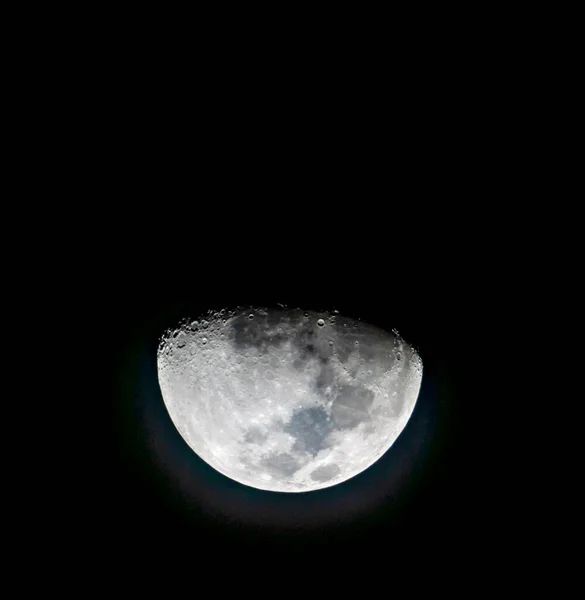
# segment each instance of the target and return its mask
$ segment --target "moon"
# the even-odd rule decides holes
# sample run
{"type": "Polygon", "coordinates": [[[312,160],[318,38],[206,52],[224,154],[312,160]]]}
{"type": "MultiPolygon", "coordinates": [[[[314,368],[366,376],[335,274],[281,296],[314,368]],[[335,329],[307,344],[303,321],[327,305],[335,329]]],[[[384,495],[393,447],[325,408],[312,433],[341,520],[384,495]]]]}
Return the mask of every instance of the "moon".
{"type": "Polygon", "coordinates": [[[247,486],[277,492],[306,492],[332,486],[352,478],[372,465],[390,448],[406,425],[414,409],[422,381],[422,361],[418,354],[395,330],[391,332],[332,312],[255,308],[210,312],[199,320],[184,320],[161,336],[157,354],[158,377],[163,399],[171,419],[180,434],[195,453],[220,473],[247,486]]]}

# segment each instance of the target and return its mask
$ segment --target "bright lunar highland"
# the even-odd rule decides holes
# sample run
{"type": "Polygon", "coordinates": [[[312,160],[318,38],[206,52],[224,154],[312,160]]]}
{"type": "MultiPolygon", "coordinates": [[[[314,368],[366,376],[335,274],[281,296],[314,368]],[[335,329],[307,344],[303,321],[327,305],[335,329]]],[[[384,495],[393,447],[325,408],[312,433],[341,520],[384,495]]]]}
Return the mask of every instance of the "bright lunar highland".
{"type": "Polygon", "coordinates": [[[215,469],[235,481],[259,489],[282,492],[305,492],[331,486],[347,480],[368,468],[390,448],[406,425],[413,411],[422,382],[422,362],[418,354],[396,331],[390,332],[337,314],[255,308],[243,310],[211,312],[198,321],[183,321],[162,336],[157,355],[158,377],[163,399],[174,425],[194,452],[215,469]]]}

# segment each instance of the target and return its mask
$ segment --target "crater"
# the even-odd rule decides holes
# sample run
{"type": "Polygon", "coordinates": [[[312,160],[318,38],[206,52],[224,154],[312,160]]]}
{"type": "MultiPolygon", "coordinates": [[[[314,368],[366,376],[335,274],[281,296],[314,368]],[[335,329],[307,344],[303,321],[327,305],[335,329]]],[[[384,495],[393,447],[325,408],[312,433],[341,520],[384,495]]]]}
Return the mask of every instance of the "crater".
{"type": "Polygon", "coordinates": [[[325,482],[337,476],[340,472],[340,468],[335,464],[330,464],[328,465],[324,465],[314,470],[310,475],[312,480],[320,482],[325,482]]]}

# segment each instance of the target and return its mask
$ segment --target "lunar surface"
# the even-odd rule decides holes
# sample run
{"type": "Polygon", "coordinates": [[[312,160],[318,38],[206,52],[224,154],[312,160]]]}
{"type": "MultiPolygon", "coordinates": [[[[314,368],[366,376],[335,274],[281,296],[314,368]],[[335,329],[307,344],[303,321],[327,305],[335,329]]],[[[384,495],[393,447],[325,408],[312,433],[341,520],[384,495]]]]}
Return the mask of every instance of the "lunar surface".
{"type": "Polygon", "coordinates": [[[183,321],[162,336],[157,355],[158,376],[164,402],[175,426],[195,453],[219,472],[243,484],[265,490],[284,492],[304,492],[332,486],[359,474],[375,462],[390,448],[405,426],[413,411],[422,380],[422,361],[414,349],[406,343],[396,331],[391,332],[332,313],[318,313],[299,310],[267,310],[257,309],[211,312],[199,320],[183,321]]]}

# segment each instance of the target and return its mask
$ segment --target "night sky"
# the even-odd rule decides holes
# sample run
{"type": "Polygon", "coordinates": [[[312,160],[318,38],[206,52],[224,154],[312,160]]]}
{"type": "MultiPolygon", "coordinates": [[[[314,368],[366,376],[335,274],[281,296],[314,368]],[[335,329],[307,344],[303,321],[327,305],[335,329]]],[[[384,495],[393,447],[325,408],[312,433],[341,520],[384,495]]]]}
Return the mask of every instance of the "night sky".
{"type": "MultiPolygon", "coordinates": [[[[99,273],[96,360],[107,386],[95,410],[101,427],[89,452],[95,460],[88,491],[80,498],[80,536],[103,551],[103,560],[144,583],[152,576],[175,581],[192,578],[195,592],[198,579],[213,571],[216,583],[238,590],[238,583],[229,576],[232,571],[247,574],[245,591],[256,587],[275,591],[274,581],[284,588],[317,572],[339,587],[358,585],[365,572],[369,581],[389,581],[407,573],[413,587],[431,584],[418,578],[418,564],[424,573],[447,578],[450,569],[472,563],[486,525],[480,509],[481,497],[473,484],[479,469],[474,452],[474,421],[479,415],[474,403],[474,296],[458,263],[459,249],[452,253],[432,244],[402,252],[403,242],[392,237],[390,228],[351,237],[351,243],[337,244],[332,231],[321,230],[318,241],[306,239],[310,230],[302,224],[266,234],[258,223],[252,225],[244,216],[227,242],[220,231],[197,235],[197,223],[188,223],[177,244],[172,229],[155,240],[144,234],[105,248],[108,267],[99,273]],[[197,317],[207,310],[252,305],[275,306],[279,303],[308,310],[334,308],[344,315],[396,330],[419,351],[424,366],[422,387],[411,420],[389,451],[365,472],[338,486],[303,494],[274,493],[247,487],[223,476],[195,455],[174,427],[164,406],[157,380],[156,350],[161,332],[184,316],[197,317]],[[295,239],[300,239],[301,252],[295,250],[295,239]]],[[[360,231],[348,220],[347,230],[360,231]]]]}

